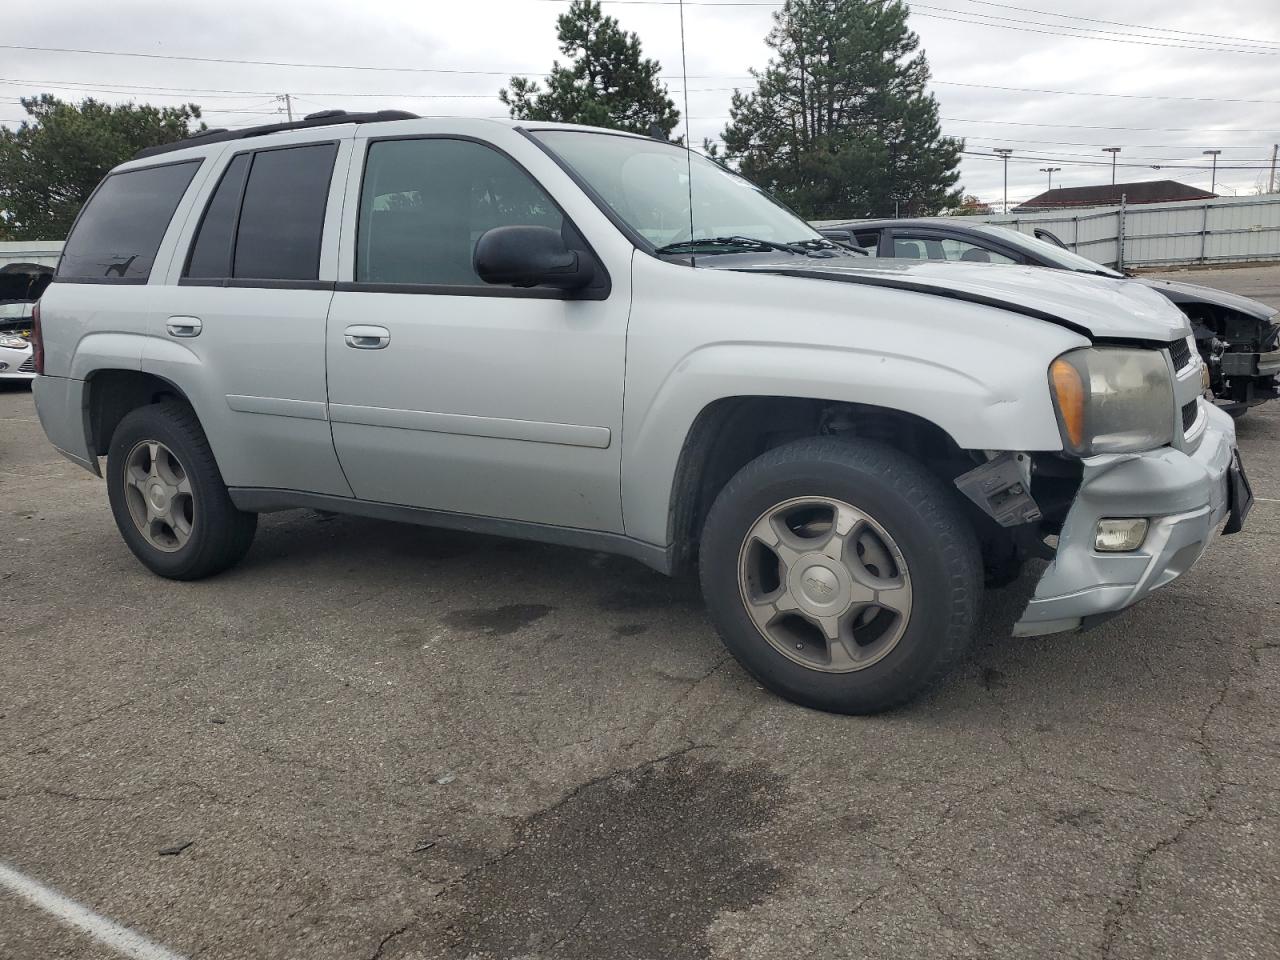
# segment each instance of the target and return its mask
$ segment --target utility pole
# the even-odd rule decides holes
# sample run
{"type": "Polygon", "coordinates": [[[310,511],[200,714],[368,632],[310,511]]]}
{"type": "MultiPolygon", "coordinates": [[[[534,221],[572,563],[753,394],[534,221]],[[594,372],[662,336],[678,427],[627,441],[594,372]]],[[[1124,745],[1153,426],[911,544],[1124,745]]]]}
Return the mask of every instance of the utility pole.
{"type": "Polygon", "coordinates": [[[1003,194],[1003,203],[1002,207],[1003,213],[1007,215],[1008,211],[1007,166],[1009,158],[1012,152],[1012,148],[994,148],[993,152],[1001,157],[1003,162],[1004,183],[1003,194]]]}
{"type": "Polygon", "coordinates": [[[286,114],[287,114],[288,122],[293,123],[293,117],[291,101],[291,95],[287,93],[285,94],[276,96],[275,99],[284,103],[286,114]]]}
{"type": "Polygon", "coordinates": [[[1276,189],[1276,177],[1277,155],[1280,150],[1280,144],[1273,144],[1269,182],[1268,193],[1274,193],[1276,189]]]}
{"type": "Polygon", "coordinates": [[[1039,168],[1039,172],[1046,172],[1048,175],[1048,190],[1052,191],[1052,177],[1054,172],[1058,172],[1062,169],[1058,167],[1049,167],[1045,168],[1039,168]]]}
{"type": "Polygon", "coordinates": [[[1216,182],[1216,164],[1218,155],[1222,152],[1220,149],[1212,149],[1208,150],[1204,150],[1203,155],[1212,155],[1212,168],[1210,193],[1215,192],[1216,182]]]}
{"type": "Polygon", "coordinates": [[[1122,147],[1104,147],[1102,152],[1110,153],[1112,158],[1111,183],[1114,186],[1116,182],[1116,158],[1122,147]]]}

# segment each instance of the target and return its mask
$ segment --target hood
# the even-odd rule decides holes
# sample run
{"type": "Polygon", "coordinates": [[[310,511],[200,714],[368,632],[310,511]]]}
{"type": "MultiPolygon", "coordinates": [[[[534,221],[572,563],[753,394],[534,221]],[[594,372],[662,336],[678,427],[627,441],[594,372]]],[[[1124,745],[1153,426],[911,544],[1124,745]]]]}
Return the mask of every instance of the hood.
{"type": "Polygon", "coordinates": [[[789,257],[766,263],[717,264],[718,257],[699,258],[698,267],[723,268],[891,288],[984,304],[1052,322],[1098,339],[1132,339],[1165,342],[1191,334],[1187,318],[1170,300],[1146,286],[1124,278],[1114,278],[1032,267],[965,262],[846,258],[816,259],[789,257]]]}
{"type": "Polygon", "coordinates": [[[1261,320],[1268,321],[1275,317],[1279,311],[1262,302],[1206,286],[1156,278],[1136,277],[1132,279],[1161,293],[1175,303],[1194,303],[1201,302],[1230,309],[1261,320]]]}

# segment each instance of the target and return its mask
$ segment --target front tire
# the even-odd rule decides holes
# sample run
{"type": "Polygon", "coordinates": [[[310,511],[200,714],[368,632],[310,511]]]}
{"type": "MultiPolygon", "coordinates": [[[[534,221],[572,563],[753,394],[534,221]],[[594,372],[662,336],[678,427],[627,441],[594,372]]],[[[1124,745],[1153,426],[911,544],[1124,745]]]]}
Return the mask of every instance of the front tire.
{"type": "Polygon", "coordinates": [[[704,524],[700,552],[701,586],[712,619],[732,655],[767,688],[802,705],[838,713],[863,714],[886,710],[906,702],[948,672],[969,645],[983,580],[979,546],[953,492],[912,459],[883,443],[813,437],[770,450],[746,466],[721,490],[704,524]]]}
{"type": "Polygon", "coordinates": [[[122,419],[113,434],[108,455],[107,474],[108,494],[116,524],[128,547],[145,566],[162,577],[180,580],[200,579],[226,570],[242,559],[252,543],[258,515],[237,510],[231,501],[200,424],[190,407],[175,400],[136,408],[122,419]]]}

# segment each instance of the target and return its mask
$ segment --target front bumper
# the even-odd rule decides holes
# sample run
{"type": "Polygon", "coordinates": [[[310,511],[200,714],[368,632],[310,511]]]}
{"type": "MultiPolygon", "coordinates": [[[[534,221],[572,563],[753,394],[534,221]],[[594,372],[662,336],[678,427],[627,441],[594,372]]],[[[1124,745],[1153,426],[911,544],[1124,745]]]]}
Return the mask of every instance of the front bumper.
{"type": "Polygon", "coordinates": [[[0,380],[8,381],[17,380],[29,381],[35,378],[33,355],[30,349],[21,350],[4,347],[0,347],[0,380]]]}
{"type": "Polygon", "coordinates": [[[1280,347],[1267,352],[1257,353],[1234,353],[1230,352],[1221,354],[1219,361],[1221,372],[1224,377],[1250,377],[1271,378],[1280,373],[1280,347]]]}
{"type": "MultiPolygon", "coordinates": [[[[1034,595],[1013,631],[1015,636],[1033,636],[1089,627],[1135,604],[1185,572],[1198,560],[1233,507],[1232,484],[1248,493],[1242,474],[1234,466],[1237,462],[1234,426],[1228,415],[1204,402],[1200,403],[1207,422],[1193,452],[1166,448],[1137,454],[1107,455],[1086,459],[1080,488],[1064,522],[1054,559],[1039,581],[1034,595]],[[1098,520],[1105,517],[1149,517],[1151,522],[1144,544],[1128,553],[1100,553],[1093,548],[1098,520]]],[[[1240,520],[1249,503],[1236,503],[1236,507],[1240,520]]]]}

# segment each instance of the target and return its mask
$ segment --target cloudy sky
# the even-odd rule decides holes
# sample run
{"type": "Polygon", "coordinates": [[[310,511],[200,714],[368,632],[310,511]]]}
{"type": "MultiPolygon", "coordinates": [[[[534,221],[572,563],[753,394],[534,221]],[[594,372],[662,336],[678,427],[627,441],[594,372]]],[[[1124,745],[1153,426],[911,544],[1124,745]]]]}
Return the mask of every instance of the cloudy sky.
{"type": "MultiPolygon", "coordinates": [[[[1218,192],[1249,193],[1264,181],[1273,143],[1280,139],[1280,3],[1270,0],[1207,4],[1185,0],[1006,0],[934,0],[912,4],[911,23],[929,57],[945,132],[968,140],[961,181],[967,191],[995,203],[1001,199],[1001,164],[991,156],[995,147],[1010,147],[1009,200],[1016,203],[1044,189],[1048,175],[1039,168],[1059,167],[1054,186],[1110,182],[1107,146],[1120,146],[1118,181],[1168,177],[1208,189],[1210,177],[1205,149],[1219,149],[1218,192]]],[[[201,104],[211,125],[234,126],[271,121],[281,106],[272,96],[290,92],[299,109],[399,107],[423,114],[506,115],[496,93],[510,73],[542,74],[557,55],[553,20],[568,0],[362,0],[263,0],[60,2],[10,4],[0,36],[0,122],[22,118],[18,97],[49,91],[65,97],[201,104]],[[86,51],[148,55],[116,56],[86,51]]],[[[690,126],[693,143],[720,136],[733,87],[750,87],[749,69],[767,63],[766,36],[776,4],[760,0],[685,0],[690,126]]],[[[670,0],[606,0],[606,10],[640,35],[647,54],[661,60],[672,95],[681,107],[679,8],[670,0]]]]}

